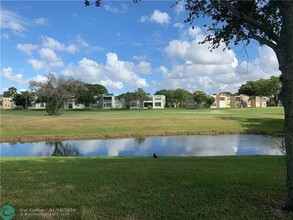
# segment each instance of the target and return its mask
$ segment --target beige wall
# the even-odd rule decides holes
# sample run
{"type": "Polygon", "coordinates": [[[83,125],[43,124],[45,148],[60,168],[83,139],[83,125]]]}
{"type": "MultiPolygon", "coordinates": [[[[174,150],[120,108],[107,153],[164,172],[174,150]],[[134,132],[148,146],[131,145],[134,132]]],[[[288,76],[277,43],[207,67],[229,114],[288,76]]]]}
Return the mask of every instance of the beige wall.
{"type": "Polygon", "coordinates": [[[12,98],[6,97],[0,97],[0,103],[1,101],[0,109],[11,109],[13,103],[12,102],[12,98]]]}

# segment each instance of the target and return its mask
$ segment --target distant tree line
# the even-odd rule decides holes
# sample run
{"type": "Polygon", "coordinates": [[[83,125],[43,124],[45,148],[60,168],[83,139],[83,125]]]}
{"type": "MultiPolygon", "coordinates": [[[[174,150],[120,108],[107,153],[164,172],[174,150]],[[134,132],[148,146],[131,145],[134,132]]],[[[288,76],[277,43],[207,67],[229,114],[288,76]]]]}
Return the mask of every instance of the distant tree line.
{"type": "MultiPolygon", "coordinates": [[[[30,106],[32,101],[39,102],[44,102],[46,105],[46,110],[49,115],[58,115],[60,109],[64,102],[74,98],[75,104],[83,104],[87,108],[99,101],[98,99],[100,94],[107,94],[108,90],[103,85],[97,84],[91,84],[82,82],[71,77],[57,77],[53,74],[49,73],[47,76],[47,80],[42,82],[30,81],[31,92],[25,91],[18,93],[16,87],[11,87],[6,91],[2,92],[4,97],[12,97],[16,106],[26,109],[30,106]],[[37,101],[32,99],[37,96],[37,101]]],[[[164,89],[155,92],[155,95],[164,95],[166,99],[166,107],[169,108],[175,107],[176,108],[185,107],[187,102],[194,102],[194,107],[199,108],[209,107],[214,103],[215,99],[201,91],[196,91],[192,93],[186,90],[178,88],[170,90],[164,89]]],[[[281,87],[281,83],[279,77],[272,76],[268,79],[261,79],[254,81],[248,81],[240,86],[237,93],[233,94],[230,92],[223,92],[220,94],[235,95],[244,94],[250,96],[268,96],[272,97],[273,103],[270,105],[277,105],[279,101],[279,95],[281,87]]],[[[117,96],[118,100],[123,100],[126,107],[129,108],[132,101],[138,101],[139,105],[139,109],[142,108],[143,102],[148,99],[148,93],[139,87],[136,91],[124,93],[117,96]]]]}
{"type": "Polygon", "coordinates": [[[238,91],[238,94],[244,94],[250,96],[268,96],[273,98],[274,103],[269,103],[267,104],[274,105],[278,105],[279,100],[279,96],[281,89],[281,82],[279,78],[280,77],[272,76],[268,79],[261,79],[254,81],[248,81],[244,84],[241,85],[238,91]]]}

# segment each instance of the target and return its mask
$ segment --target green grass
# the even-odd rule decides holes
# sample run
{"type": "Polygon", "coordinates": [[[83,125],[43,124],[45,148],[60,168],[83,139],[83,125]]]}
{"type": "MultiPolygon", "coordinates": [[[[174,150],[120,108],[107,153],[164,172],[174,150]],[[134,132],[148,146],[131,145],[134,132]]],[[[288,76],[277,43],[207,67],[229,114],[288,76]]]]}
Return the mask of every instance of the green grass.
{"type": "Polygon", "coordinates": [[[280,134],[283,130],[284,113],[282,108],[251,108],[249,109],[206,109],[194,110],[180,109],[146,110],[141,111],[133,110],[89,110],[85,111],[64,110],[60,116],[47,116],[46,111],[1,111],[1,141],[32,141],[54,139],[76,139],[128,137],[145,136],[173,135],[184,134],[212,134],[235,133],[249,133],[280,134]]]}
{"type": "Polygon", "coordinates": [[[284,205],[285,185],[285,174],[283,156],[245,156],[239,157],[162,157],[157,159],[149,158],[51,158],[46,157],[32,158],[1,158],[1,205],[10,204],[16,208],[16,216],[21,208],[41,208],[58,207],[69,208],[73,207],[79,210],[78,219],[89,219],[278,219],[293,218],[292,214],[282,212],[280,208],[284,205]]]}

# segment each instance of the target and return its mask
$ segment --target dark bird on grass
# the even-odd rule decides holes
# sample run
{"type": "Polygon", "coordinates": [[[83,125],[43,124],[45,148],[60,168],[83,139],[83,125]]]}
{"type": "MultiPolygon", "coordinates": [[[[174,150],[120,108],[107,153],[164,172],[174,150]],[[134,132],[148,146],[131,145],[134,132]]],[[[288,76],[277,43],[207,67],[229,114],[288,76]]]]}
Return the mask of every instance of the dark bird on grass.
{"type": "Polygon", "coordinates": [[[154,158],[158,158],[156,154],[154,152],[153,156],[154,158]]]}

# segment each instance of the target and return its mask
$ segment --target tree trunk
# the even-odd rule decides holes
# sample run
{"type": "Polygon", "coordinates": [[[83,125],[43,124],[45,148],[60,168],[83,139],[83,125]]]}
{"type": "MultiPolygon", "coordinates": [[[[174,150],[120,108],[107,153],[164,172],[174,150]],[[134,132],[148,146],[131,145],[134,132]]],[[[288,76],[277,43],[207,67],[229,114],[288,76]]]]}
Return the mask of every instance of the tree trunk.
{"type": "Polygon", "coordinates": [[[280,40],[275,51],[278,58],[279,64],[279,68],[282,73],[281,82],[282,80],[282,89],[280,95],[280,99],[284,107],[285,115],[284,131],[285,137],[286,160],[287,170],[287,190],[286,203],[284,209],[289,211],[293,211],[293,15],[293,2],[289,1],[280,1],[279,6],[283,19],[282,26],[282,30],[280,36],[280,40]]]}

